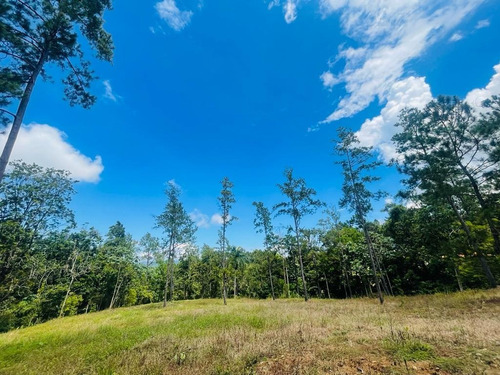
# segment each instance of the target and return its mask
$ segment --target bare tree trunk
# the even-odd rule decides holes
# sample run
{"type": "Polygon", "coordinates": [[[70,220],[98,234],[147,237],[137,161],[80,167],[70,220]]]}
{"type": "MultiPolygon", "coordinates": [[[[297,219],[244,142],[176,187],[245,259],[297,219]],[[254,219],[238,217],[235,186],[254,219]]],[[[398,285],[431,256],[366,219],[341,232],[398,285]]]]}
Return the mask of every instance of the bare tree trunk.
{"type": "Polygon", "coordinates": [[[119,292],[120,287],[123,280],[120,280],[121,272],[121,268],[120,268],[118,273],[114,289],[112,297],[109,308],[110,309],[114,308],[113,307],[119,292]]]}
{"type": "Polygon", "coordinates": [[[307,302],[309,298],[308,295],[306,278],[305,277],[301,248],[300,243],[299,233],[298,230],[299,230],[297,222],[295,222],[296,238],[296,242],[298,250],[301,275],[303,285],[304,299],[307,302]]]}
{"type": "Polygon", "coordinates": [[[270,283],[271,289],[272,299],[275,300],[275,295],[273,281],[272,276],[271,265],[271,261],[269,255],[268,256],[268,270],[270,283]]]}
{"type": "Polygon", "coordinates": [[[458,270],[456,265],[454,265],[454,271],[457,282],[460,292],[463,292],[463,286],[459,275],[458,270]]]}
{"type": "Polygon", "coordinates": [[[353,296],[351,286],[349,275],[349,271],[350,270],[346,269],[346,277],[347,285],[349,293],[349,298],[351,298],[352,300],[353,296]]]}
{"type": "Polygon", "coordinates": [[[363,223],[363,230],[364,234],[369,250],[370,257],[372,266],[372,274],[374,278],[376,285],[377,293],[380,303],[383,304],[384,302],[384,298],[381,290],[379,277],[378,277],[376,264],[375,263],[375,256],[372,242],[365,223],[363,223]]]}
{"type": "Polygon", "coordinates": [[[69,295],[71,290],[72,285],[74,281],[74,276],[72,276],[69,283],[65,297],[61,306],[60,313],[59,312],[59,317],[62,317],[63,315],[65,306],[69,295]]]}
{"type": "Polygon", "coordinates": [[[233,297],[236,298],[237,296],[237,278],[235,274],[234,278],[233,293],[233,297]]]}
{"type": "Polygon", "coordinates": [[[170,255],[169,253],[166,266],[166,270],[165,281],[163,301],[163,307],[166,307],[167,304],[170,279],[170,274],[171,270],[170,263],[170,255]]]}
{"type": "Polygon", "coordinates": [[[326,284],[328,299],[331,299],[331,297],[330,293],[328,280],[325,271],[324,274],[326,284]]]}
{"type": "Polygon", "coordinates": [[[171,264],[170,283],[170,300],[173,301],[174,301],[174,283],[175,269],[174,256],[172,256],[171,260],[171,264]]]}
{"type": "Polygon", "coordinates": [[[283,273],[284,281],[284,285],[287,291],[286,293],[287,297],[289,294],[288,290],[287,275],[285,263],[285,259],[283,256],[283,273]]]}
{"type": "Polygon", "coordinates": [[[42,69],[46,59],[47,53],[47,49],[45,49],[42,54],[26,86],[20,102],[7,140],[0,158],[0,182],[2,181],[4,176],[7,165],[20,129],[26,112],[27,107],[37,79],[42,69]]]}
{"type": "Polygon", "coordinates": [[[227,285],[226,272],[224,269],[223,274],[223,297],[224,305],[227,305],[227,285]]]}

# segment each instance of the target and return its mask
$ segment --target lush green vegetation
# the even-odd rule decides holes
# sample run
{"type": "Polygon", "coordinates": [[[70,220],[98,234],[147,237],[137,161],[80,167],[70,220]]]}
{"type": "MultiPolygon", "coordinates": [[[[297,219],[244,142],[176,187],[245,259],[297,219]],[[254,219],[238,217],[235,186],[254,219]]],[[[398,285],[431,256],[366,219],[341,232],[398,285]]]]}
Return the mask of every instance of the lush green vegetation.
{"type": "Polygon", "coordinates": [[[139,241],[133,240],[119,221],[103,237],[93,228],[77,228],[68,205],[74,193],[74,183],[65,172],[14,161],[11,171],[0,185],[0,331],[28,326],[57,317],[153,302],[208,298],[250,297],[254,298],[283,297],[347,298],[377,295],[382,304],[386,295],[407,295],[495,287],[500,273],[498,242],[500,151],[500,97],[484,102],[489,114],[475,116],[467,104],[455,98],[440,98],[421,110],[408,110],[401,113],[400,132],[393,138],[401,156],[396,165],[407,177],[401,195],[410,205],[387,204],[387,220],[383,223],[368,221],[373,200],[383,196],[383,192],[370,191],[370,183],[377,180],[376,171],[380,164],[369,148],[361,147],[354,133],[340,128],[336,149],[344,172],[343,197],[338,204],[354,213],[351,222],[341,222],[334,208],[327,209],[316,228],[305,228],[302,219],[326,205],[315,198],[316,192],[288,168],[284,174],[285,182],[278,185],[285,198],[270,210],[261,202],[256,202],[255,231],[264,233],[263,250],[247,251],[231,243],[228,227],[235,219],[230,213],[235,200],[230,179],[224,177],[219,202],[223,223],[219,234],[218,249],[205,245],[200,249],[194,245],[195,226],[182,204],[180,190],[172,183],[167,186],[165,208],[156,218],[157,227],[163,231],[162,239],[147,234],[139,241]],[[291,225],[286,235],[278,236],[273,229],[273,222],[285,217],[291,225]]]}
{"type": "Polygon", "coordinates": [[[500,358],[498,317],[500,313],[500,291],[493,290],[409,297],[388,297],[384,306],[374,299],[330,300],[311,299],[307,304],[298,299],[258,300],[241,299],[229,300],[226,307],[218,300],[177,301],[163,308],[161,303],[111,310],[54,320],[46,323],[0,335],[0,374],[7,374],[294,374],[317,374],[328,373],[351,374],[365,373],[406,374],[495,374],[500,368],[500,358]]]}

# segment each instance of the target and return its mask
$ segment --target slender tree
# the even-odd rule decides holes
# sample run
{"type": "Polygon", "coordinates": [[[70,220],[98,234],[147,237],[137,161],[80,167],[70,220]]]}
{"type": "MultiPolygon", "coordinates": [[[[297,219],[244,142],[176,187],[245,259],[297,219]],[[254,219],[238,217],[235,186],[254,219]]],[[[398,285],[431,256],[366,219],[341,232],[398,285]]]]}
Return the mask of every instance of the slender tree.
{"type": "Polygon", "coordinates": [[[59,317],[63,316],[65,311],[65,307],[69,296],[76,281],[82,276],[92,272],[93,258],[95,257],[100,239],[98,232],[93,227],[89,231],[83,230],[79,233],[72,234],[70,237],[70,241],[72,246],[72,250],[68,258],[67,263],[64,268],[68,275],[69,280],[65,296],[60,308],[59,317]]]}
{"type": "Polygon", "coordinates": [[[218,202],[221,213],[221,227],[219,231],[219,237],[218,241],[222,257],[222,275],[223,289],[222,291],[225,306],[227,303],[227,254],[226,252],[228,244],[227,237],[227,227],[237,218],[229,214],[235,199],[232,190],[233,184],[228,177],[224,177],[222,181],[221,180],[222,189],[218,198],[218,202]]]}
{"type": "Polygon", "coordinates": [[[272,259],[274,259],[274,252],[272,252],[272,249],[274,241],[274,237],[270,211],[266,208],[262,202],[252,202],[256,209],[256,216],[254,220],[254,225],[258,233],[264,233],[264,246],[267,256],[267,260],[269,279],[271,289],[272,299],[275,300],[275,294],[272,273],[272,259]]]}
{"type": "Polygon", "coordinates": [[[354,212],[354,220],[358,226],[362,229],[370,257],[373,277],[376,285],[377,293],[380,303],[383,304],[384,300],[383,294],[381,288],[379,275],[377,271],[377,261],[371,237],[368,228],[366,220],[366,215],[372,210],[371,200],[375,198],[380,197],[381,193],[374,193],[367,189],[366,185],[371,182],[378,180],[380,178],[365,174],[382,164],[377,161],[373,161],[372,148],[359,147],[359,141],[353,132],[344,128],[339,128],[338,133],[339,139],[336,143],[335,152],[344,159],[336,163],[341,164],[343,171],[344,181],[342,186],[343,196],[340,202],[340,207],[347,207],[354,212]]]}
{"type": "Polygon", "coordinates": [[[173,299],[174,285],[174,261],[176,256],[176,252],[181,244],[186,244],[193,241],[196,228],[194,223],[184,208],[179,198],[181,193],[180,188],[176,185],[174,181],[169,181],[166,189],[167,203],[162,214],[156,217],[156,226],[162,229],[165,236],[164,240],[167,253],[167,269],[164,293],[163,305],[165,308],[167,301],[168,286],[170,282],[170,298],[173,299]]]}
{"type": "Polygon", "coordinates": [[[300,241],[301,229],[301,221],[304,216],[312,214],[323,204],[319,200],[315,200],[316,190],[306,187],[306,181],[302,178],[294,178],[293,173],[293,169],[289,168],[284,171],[285,181],[283,184],[278,184],[279,189],[288,199],[288,201],[280,203],[274,206],[274,210],[277,210],[277,215],[287,215],[291,217],[293,221],[292,231],[294,232],[296,249],[299,259],[300,269],[303,287],[304,297],[305,301],[309,299],[308,295],[307,284],[304,270],[302,250],[300,241]]]}
{"type": "Polygon", "coordinates": [[[0,3],[0,33],[1,37],[0,56],[4,57],[0,71],[0,112],[3,122],[7,122],[6,116],[10,116],[12,123],[7,141],[0,158],[0,181],[2,180],[15,142],[26,112],[35,84],[40,76],[46,80],[50,79],[47,73],[47,65],[56,65],[69,74],[63,81],[65,88],[65,97],[72,106],[78,104],[88,109],[97,99],[89,93],[90,82],[95,78],[88,62],[83,57],[83,51],[77,39],[84,39],[92,49],[96,51],[97,58],[107,61],[112,61],[113,49],[111,37],[103,28],[103,16],[105,11],[111,8],[111,0],[78,0],[56,1],[32,0],[5,0],[0,3]],[[8,110],[13,101],[17,101],[17,109],[14,114],[8,110]]]}
{"type": "Polygon", "coordinates": [[[152,235],[148,232],[140,239],[139,244],[139,251],[141,252],[140,257],[145,260],[146,264],[146,269],[149,270],[155,259],[158,252],[160,248],[160,242],[158,238],[152,235]]]}

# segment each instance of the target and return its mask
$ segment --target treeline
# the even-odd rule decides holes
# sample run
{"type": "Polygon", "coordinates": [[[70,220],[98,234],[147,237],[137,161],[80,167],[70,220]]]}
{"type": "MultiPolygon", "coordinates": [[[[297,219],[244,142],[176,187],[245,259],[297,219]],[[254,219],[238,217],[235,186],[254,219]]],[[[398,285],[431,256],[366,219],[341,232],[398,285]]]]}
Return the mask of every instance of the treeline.
{"type": "Polygon", "coordinates": [[[381,164],[370,148],[362,147],[352,131],[340,128],[335,142],[336,160],[343,170],[342,199],[337,204],[353,213],[352,219],[342,223],[335,209],[316,199],[316,192],[290,169],[285,170],[283,183],[278,184],[284,200],[268,208],[261,202],[255,202],[255,230],[263,236],[262,250],[248,251],[232,244],[230,226],[237,218],[230,213],[237,198],[232,194],[233,183],[224,177],[218,200],[222,222],[216,247],[194,245],[196,227],[181,203],[181,190],[173,183],[167,184],[165,209],[156,218],[156,228],[162,231],[161,239],[148,233],[136,242],[119,221],[104,235],[92,228],[77,229],[69,204],[74,193],[74,182],[66,172],[15,162],[0,187],[0,330],[4,331],[54,318],[122,306],[185,299],[250,297],[255,298],[350,298],[360,296],[377,296],[383,303],[385,295],[443,292],[472,288],[495,287],[500,273],[499,226],[500,99],[495,97],[485,102],[482,114],[474,113],[468,105],[456,98],[442,97],[430,103],[423,110],[409,109],[401,113],[398,132],[393,138],[399,157],[393,162],[404,175],[404,188],[400,193],[403,204],[386,204],[387,218],[383,223],[368,221],[373,201],[385,194],[371,189],[370,183],[377,180],[377,169],[381,164]],[[303,218],[319,210],[325,213],[315,228],[303,227],[303,218]],[[287,234],[277,235],[272,225],[284,217],[290,224],[287,234]]]}

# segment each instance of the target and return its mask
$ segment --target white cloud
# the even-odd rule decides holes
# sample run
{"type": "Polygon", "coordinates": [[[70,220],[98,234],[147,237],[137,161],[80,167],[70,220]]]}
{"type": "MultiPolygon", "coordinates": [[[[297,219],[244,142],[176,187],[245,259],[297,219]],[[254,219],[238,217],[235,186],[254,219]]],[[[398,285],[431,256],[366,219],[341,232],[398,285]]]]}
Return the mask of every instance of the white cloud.
{"type": "Polygon", "coordinates": [[[198,209],[194,209],[189,215],[197,227],[202,228],[208,228],[210,225],[209,219],[208,215],[207,215],[203,213],[199,210],[198,209]]]}
{"type": "Polygon", "coordinates": [[[458,33],[454,33],[449,39],[450,42],[455,42],[460,40],[463,39],[464,36],[461,33],[457,32],[458,33]]]}
{"type": "Polygon", "coordinates": [[[490,22],[489,19],[479,20],[475,27],[475,29],[479,29],[486,28],[490,26],[490,22]]]}
{"type": "Polygon", "coordinates": [[[194,209],[191,213],[189,213],[190,218],[194,221],[197,227],[202,228],[208,228],[212,226],[218,226],[222,225],[223,221],[222,216],[218,213],[213,214],[210,218],[207,214],[205,214],[198,209],[194,209]]]}
{"type": "Polygon", "coordinates": [[[394,125],[397,123],[400,111],[406,107],[423,108],[428,102],[432,100],[432,96],[429,85],[425,82],[425,78],[421,77],[411,77],[394,83],[387,95],[387,102],[385,106],[381,111],[380,115],[365,121],[362,125],[360,130],[356,134],[362,146],[373,147],[379,151],[381,156],[385,161],[389,161],[397,156],[394,146],[391,141],[392,136],[396,133],[397,129],[394,125]]]}
{"type": "MultiPolygon", "coordinates": [[[[99,182],[100,175],[104,168],[100,156],[96,156],[94,160],[84,155],[67,142],[65,133],[49,125],[33,123],[20,129],[10,160],[22,160],[28,163],[35,163],[44,167],[67,170],[71,173],[71,177],[79,181],[88,182],[99,182]]],[[[0,134],[0,147],[4,147],[10,128],[4,134],[0,134]]]]}
{"type": "Polygon", "coordinates": [[[348,47],[341,49],[336,60],[337,64],[343,60],[344,65],[335,76],[344,86],[348,95],[341,99],[336,110],[323,122],[330,122],[352,116],[364,109],[377,98],[380,104],[386,101],[394,84],[401,80],[405,72],[405,67],[408,62],[422,55],[428,47],[448,36],[453,29],[468,15],[474,11],[485,0],[410,0],[404,1],[382,0],[320,0],[320,11],[324,18],[335,12],[340,12],[342,32],[361,46],[357,48],[348,47]]]}
{"type": "Polygon", "coordinates": [[[268,9],[271,10],[271,9],[280,5],[280,0],[274,0],[270,1],[268,5],[268,9]]]}
{"type": "Polygon", "coordinates": [[[181,186],[177,183],[176,183],[175,179],[172,179],[167,182],[167,183],[171,185],[180,190],[182,190],[181,186]]]}
{"type": "Polygon", "coordinates": [[[183,29],[190,23],[193,12],[191,11],[181,11],[177,6],[175,0],[163,0],[163,1],[156,3],[155,7],[159,15],[170,27],[176,31],[179,31],[183,29]]]}
{"type": "Polygon", "coordinates": [[[104,80],[103,83],[105,90],[104,97],[114,102],[117,102],[121,97],[114,94],[113,91],[111,84],[109,80],[104,80]]]}
{"type": "Polygon", "coordinates": [[[297,0],[287,0],[283,7],[285,20],[288,24],[292,23],[297,17],[297,0]]]}
{"type": "Polygon", "coordinates": [[[210,221],[212,225],[222,225],[223,223],[223,219],[221,215],[217,213],[215,214],[213,214],[210,221]]]}
{"type": "Polygon", "coordinates": [[[494,95],[500,95],[500,64],[493,67],[495,72],[488,83],[485,88],[479,89],[475,89],[469,92],[466,96],[465,101],[477,110],[481,111],[481,103],[485,100],[489,98],[494,95]]]}
{"type": "Polygon", "coordinates": [[[326,71],[321,74],[320,79],[322,80],[323,86],[327,88],[331,88],[336,85],[339,81],[330,71],[326,71]]]}
{"type": "MultiPolygon", "coordinates": [[[[398,129],[394,126],[397,122],[400,111],[406,107],[413,108],[422,108],[433,99],[430,88],[423,77],[411,77],[397,82],[391,87],[387,96],[387,103],[381,111],[380,115],[371,119],[367,119],[356,134],[362,146],[373,147],[380,153],[381,158],[385,161],[389,161],[398,156],[391,139],[398,129]]],[[[471,90],[466,96],[465,100],[477,111],[483,111],[481,104],[484,100],[489,98],[493,95],[500,95],[500,64],[493,67],[495,72],[488,83],[485,88],[479,88],[471,90]]]]}

